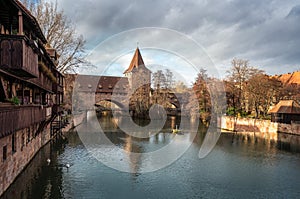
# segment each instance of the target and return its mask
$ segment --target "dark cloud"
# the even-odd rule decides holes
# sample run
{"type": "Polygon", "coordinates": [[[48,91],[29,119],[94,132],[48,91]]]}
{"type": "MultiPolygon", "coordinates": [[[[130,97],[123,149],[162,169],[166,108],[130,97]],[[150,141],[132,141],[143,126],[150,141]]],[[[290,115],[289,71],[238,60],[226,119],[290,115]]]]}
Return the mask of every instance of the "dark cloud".
{"type": "Polygon", "coordinates": [[[297,5],[293,7],[287,16],[287,18],[292,18],[296,17],[299,18],[300,16],[300,5],[297,5]]]}
{"type": "MultiPolygon", "coordinates": [[[[76,1],[68,0],[59,1],[59,5],[63,8],[65,12],[75,23],[78,30],[87,40],[88,48],[92,48],[97,44],[112,35],[128,29],[153,26],[157,27],[170,28],[184,33],[190,36],[203,46],[217,65],[230,67],[230,60],[234,57],[248,59],[252,63],[260,67],[270,73],[276,73],[289,72],[300,68],[300,35],[300,27],[299,23],[300,15],[300,8],[299,1],[293,0],[286,1],[276,0],[267,1],[255,0],[203,0],[199,1],[189,0],[185,1],[177,0],[154,0],[150,1],[146,0],[134,1],[80,0],[76,1]]],[[[169,38],[162,38],[163,41],[169,38]]]]}

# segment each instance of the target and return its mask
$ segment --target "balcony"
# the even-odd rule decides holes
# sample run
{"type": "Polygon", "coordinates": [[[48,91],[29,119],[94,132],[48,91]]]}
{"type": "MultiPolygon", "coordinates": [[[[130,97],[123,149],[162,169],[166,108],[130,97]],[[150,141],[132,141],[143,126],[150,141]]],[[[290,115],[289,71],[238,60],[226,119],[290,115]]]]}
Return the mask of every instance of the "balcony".
{"type": "Polygon", "coordinates": [[[52,91],[55,93],[62,93],[63,91],[63,86],[56,83],[53,83],[52,86],[52,91]]]}
{"type": "Polygon", "coordinates": [[[25,36],[15,35],[0,35],[0,65],[1,69],[4,69],[20,77],[27,78],[31,78],[38,77],[38,56],[36,52],[38,49],[37,45],[34,41],[30,40],[25,36]]]}
{"type": "Polygon", "coordinates": [[[38,78],[30,79],[29,81],[36,84],[37,85],[42,88],[49,91],[52,91],[53,84],[52,82],[45,74],[41,73],[40,72],[40,76],[38,78]]]}
{"type": "Polygon", "coordinates": [[[55,115],[59,114],[60,113],[64,110],[62,106],[58,104],[54,104],[52,110],[52,114],[55,115]]]}
{"type": "Polygon", "coordinates": [[[0,108],[0,138],[8,135],[18,130],[28,127],[33,124],[41,122],[45,120],[46,120],[46,116],[47,110],[45,107],[34,105],[27,106],[5,105],[6,106],[1,105],[0,108]]]}

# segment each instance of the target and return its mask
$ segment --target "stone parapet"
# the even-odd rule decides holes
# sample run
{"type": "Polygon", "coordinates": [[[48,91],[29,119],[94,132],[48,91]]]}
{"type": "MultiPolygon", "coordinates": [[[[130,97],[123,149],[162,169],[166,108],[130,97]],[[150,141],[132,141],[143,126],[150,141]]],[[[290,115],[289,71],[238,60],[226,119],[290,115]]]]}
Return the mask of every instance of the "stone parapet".
{"type": "Polygon", "coordinates": [[[269,120],[265,120],[249,118],[239,118],[228,116],[223,116],[222,115],[220,128],[224,130],[234,131],[241,132],[251,132],[272,133],[286,133],[296,135],[300,135],[300,124],[297,123],[287,124],[272,122],[269,120]]]}

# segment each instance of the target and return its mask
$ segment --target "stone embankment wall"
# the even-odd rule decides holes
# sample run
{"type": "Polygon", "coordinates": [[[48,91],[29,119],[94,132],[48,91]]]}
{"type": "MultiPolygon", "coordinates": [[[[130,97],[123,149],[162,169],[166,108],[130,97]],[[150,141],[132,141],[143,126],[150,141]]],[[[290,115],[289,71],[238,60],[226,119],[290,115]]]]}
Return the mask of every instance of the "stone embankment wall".
{"type": "Polygon", "coordinates": [[[50,123],[43,131],[37,135],[35,134],[37,130],[37,126],[35,125],[29,127],[18,131],[8,136],[4,137],[0,139],[0,144],[2,151],[0,154],[0,169],[1,173],[0,178],[0,196],[4,192],[21,172],[40,149],[43,146],[50,140],[50,123]]]}
{"type": "Polygon", "coordinates": [[[271,120],[266,120],[247,118],[236,118],[228,116],[223,116],[221,120],[221,129],[232,131],[243,132],[251,132],[272,133],[278,133],[278,132],[291,134],[296,135],[300,135],[300,124],[296,123],[288,124],[276,123],[269,121],[271,120]]]}

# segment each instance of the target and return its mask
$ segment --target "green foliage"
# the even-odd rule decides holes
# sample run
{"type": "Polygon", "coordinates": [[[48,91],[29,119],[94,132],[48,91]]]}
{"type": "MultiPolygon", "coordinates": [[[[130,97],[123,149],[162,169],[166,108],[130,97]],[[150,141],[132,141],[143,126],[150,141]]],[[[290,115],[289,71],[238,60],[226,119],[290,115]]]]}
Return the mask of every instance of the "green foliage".
{"type": "Polygon", "coordinates": [[[237,109],[233,107],[229,107],[228,109],[227,107],[226,114],[229,116],[235,116],[235,115],[239,117],[245,117],[249,116],[249,114],[243,110],[237,110],[237,109]]]}
{"type": "Polygon", "coordinates": [[[237,112],[235,108],[233,107],[229,107],[228,109],[227,107],[226,114],[230,116],[234,116],[236,113],[237,112]]]}
{"type": "Polygon", "coordinates": [[[15,96],[7,100],[10,102],[16,105],[19,105],[20,103],[20,101],[18,97],[15,96]]]}
{"type": "Polygon", "coordinates": [[[239,114],[240,114],[241,117],[247,117],[249,114],[243,110],[241,110],[239,114]]]}
{"type": "Polygon", "coordinates": [[[57,81],[55,77],[51,71],[43,62],[39,62],[39,67],[40,71],[44,73],[53,83],[56,83],[57,81]]]}

